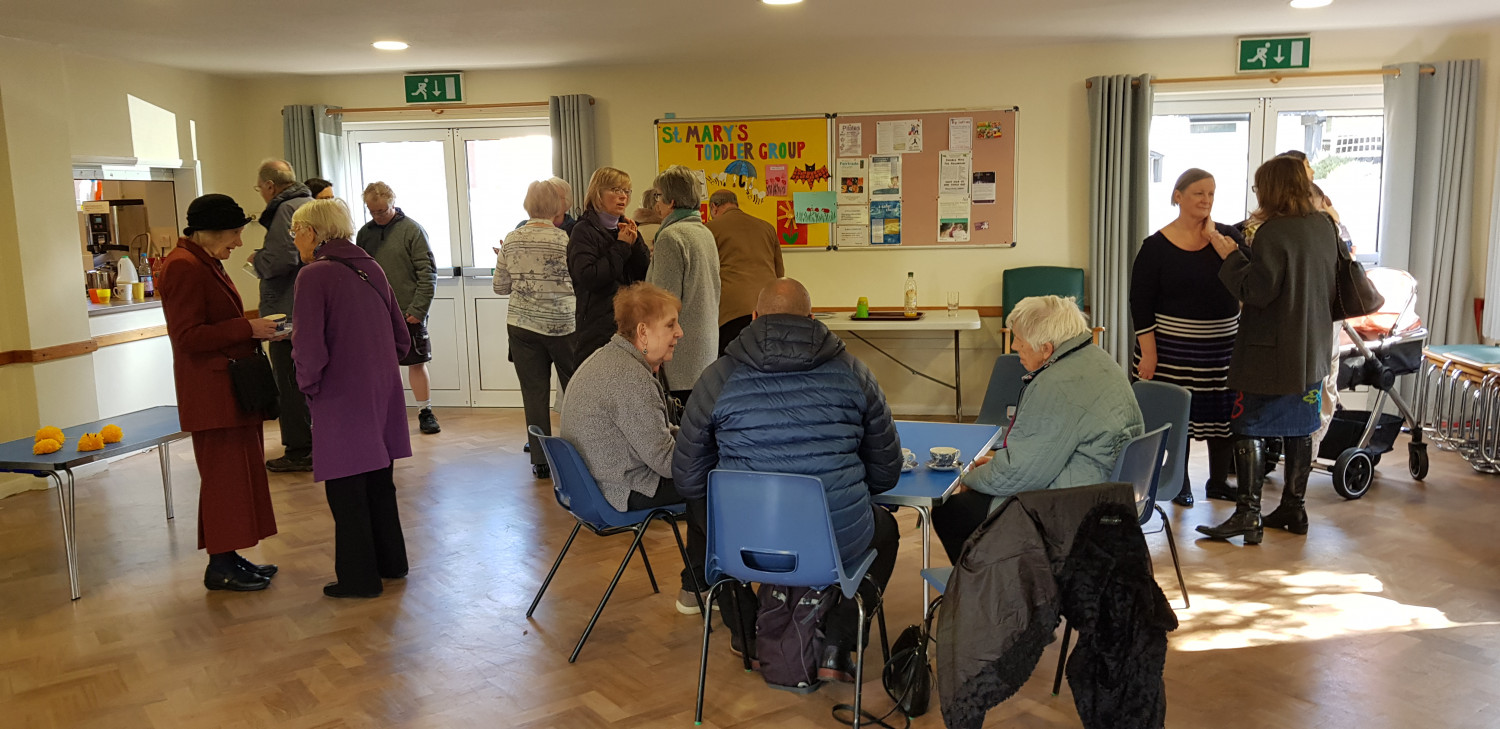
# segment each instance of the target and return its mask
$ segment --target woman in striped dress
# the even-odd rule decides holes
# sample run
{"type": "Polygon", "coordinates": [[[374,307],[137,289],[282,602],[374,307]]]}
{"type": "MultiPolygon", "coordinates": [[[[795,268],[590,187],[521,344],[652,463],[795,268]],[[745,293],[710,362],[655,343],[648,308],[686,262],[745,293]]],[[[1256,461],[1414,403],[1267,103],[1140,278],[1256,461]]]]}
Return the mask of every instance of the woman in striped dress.
{"type": "MultiPolygon", "coordinates": [[[[1209,243],[1209,229],[1242,243],[1241,235],[1231,226],[1214,223],[1211,218],[1216,183],[1210,173],[1196,168],[1185,171],[1175,183],[1171,202],[1180,209],[1178,218],[1144,241],[1133,265],[1130,300],[1138,346],[1133,357],[1136,377],[1179,385],[1192,392],[1189,438],[1208,442],[1210,473],[1206,487],[1207,497],[1234,501],[1235,493],[1226,480],[1234,468],[1229,417],[1234,395],[1225,385],[1239,318],[1239,304],[1217,277],[1222,260],[1209,243]]],[[[1190,507],[1194,499],[1186,470],[1175,503],[1190,507]]]]}

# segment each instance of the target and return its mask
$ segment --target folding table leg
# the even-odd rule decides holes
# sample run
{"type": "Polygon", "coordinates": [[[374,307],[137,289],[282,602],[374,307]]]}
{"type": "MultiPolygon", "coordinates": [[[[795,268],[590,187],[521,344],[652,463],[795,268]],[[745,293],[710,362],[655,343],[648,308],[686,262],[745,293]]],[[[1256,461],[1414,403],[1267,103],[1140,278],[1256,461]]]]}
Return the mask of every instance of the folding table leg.
{"type": "Polygon", "coordinates": [[[170,465],[170,444],[163,441],[158,448],[158,452],[162,475],[166,514],[168,520],[174,519],[172,484],[170,465]]]}
{"type": "MultiPolygon", "coordinates": [[[[930,559],[931,514],[930,508],[924,504],[912,507],[919,513],[922,532],[922,564],[924,570],[931,567],[930,559]]],[[[930,585],[919,575],[922,586],[922,603],[924,611],[931,598],[930,585]]]]}
{"type": "Polygon", "coordinates": [[[74,478],[70,469],[60,473],[55,471],[48,474],[56,483],[58,503],[64,538],[66,559],[70,584],[71,600],[78,600],[81,596],[78,578],[74,501],[74,478]],[[65,482],[63,476],[64,472],[67,477],[65,482]]]}

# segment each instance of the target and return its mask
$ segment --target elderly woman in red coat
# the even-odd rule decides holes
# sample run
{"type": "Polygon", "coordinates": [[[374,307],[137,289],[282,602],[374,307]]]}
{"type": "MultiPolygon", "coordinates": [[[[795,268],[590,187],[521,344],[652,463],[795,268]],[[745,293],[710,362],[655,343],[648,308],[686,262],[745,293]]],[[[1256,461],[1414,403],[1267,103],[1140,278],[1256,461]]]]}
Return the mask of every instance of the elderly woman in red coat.
{"type": "Polygon", "coordinates": [[[277,323],[267,319],[246,319],[242,299],[220,263],[242,244],[241,232],[250,219],[231,197],[212,193],[195,199],[188,208],[185,236],[161,265],[158,285],[174,358],[174,373],[181,429],[190,433],[200,477],[198,548],[208,550],[210,558],[204,581],[209,590],[255,591],[266,588],[277,566],[253,564],[235,551],[251,547],[277,532],[264,464],[262,414],[243,412],[235,399],[228,370],[229,360],[255,355],[260,341],[277,337],[277,323]]]}
{"type": "Polygon", "coordinates": [[[381,268],[369,254],[350,241],[354,228],[346,204],[337,199],[312,201],[297,210],[292,219],[293,240],[306,264],[299,275],[293,301],[297,316],[292,338],[298,385],[307,398],[312,413],[315,479],[323,481],[335,524],[335,581],[323,587],[329,597],[376,597],[382,592],[381,580],[401,578],[409,571],[393,480],[393,460],[412,455],[398,362],[411,345],[406,321],[381,268]]]}

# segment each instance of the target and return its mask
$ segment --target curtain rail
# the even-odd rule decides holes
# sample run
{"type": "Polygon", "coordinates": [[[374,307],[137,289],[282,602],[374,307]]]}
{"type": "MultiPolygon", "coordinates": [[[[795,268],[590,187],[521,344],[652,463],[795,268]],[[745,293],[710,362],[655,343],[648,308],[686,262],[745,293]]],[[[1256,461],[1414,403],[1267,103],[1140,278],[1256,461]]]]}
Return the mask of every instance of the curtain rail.
{"type": "MultiPolygon", "coordinates": [[[[535,107],[547,107],[549,102],[544,100],[536,102],[520,102],[477,104],[418,105],[387,107],[348,108],[338,109],[328,109],[324,111],[329,116],[355,113],[375,113],[409,111],[430,111],[439,115],[448,110],[463,110],[535,107]]],[[[594,104],[594,100],[590,99],[590,105],[594,104]]]]}
{"type": "MultiPolygon", "coordinates": [[[[1371,69],[1364,70],[1326,71],[1289,74],[1227,75],[1221,76],[1171,78],[1152,79],[1153,85],[1166,84],[1213,82],[1236,81],[1268,81],[1274,85],[1288,79],[1332,77],[1365,76],[1392,76],[1399,75],[1399,69],[1371,69]]],[[[1421,66],[1420,74],[1431,75],[1435,72],[1435,68],[1430,66],[1421,66]]],[[[1092,81],[1085,81],[1086,88],[1092,88],[1092,81]]],[[[1140,81],[1132,81],[1132,87],[1138,87],[1140,81]]]]}

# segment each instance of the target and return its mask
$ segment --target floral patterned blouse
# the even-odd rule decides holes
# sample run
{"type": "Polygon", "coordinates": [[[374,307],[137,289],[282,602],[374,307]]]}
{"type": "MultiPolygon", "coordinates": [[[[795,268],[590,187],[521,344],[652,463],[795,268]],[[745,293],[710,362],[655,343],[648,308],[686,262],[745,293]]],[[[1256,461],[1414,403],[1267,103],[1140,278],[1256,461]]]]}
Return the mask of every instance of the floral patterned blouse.
{"type": "Polygon", "coordinates": [[[510,296],[507,324],[548,336],[562,336],[574,333],[576,301],[566,259],[568,235],[546,220],[532,219],[506,236],[501,248],[494,274],[493,289],[497,294],[510,296]]]}

